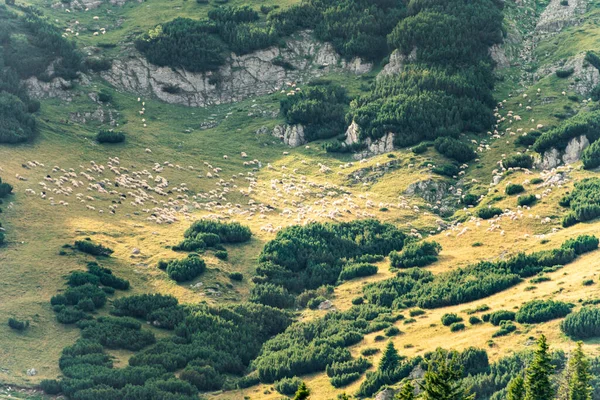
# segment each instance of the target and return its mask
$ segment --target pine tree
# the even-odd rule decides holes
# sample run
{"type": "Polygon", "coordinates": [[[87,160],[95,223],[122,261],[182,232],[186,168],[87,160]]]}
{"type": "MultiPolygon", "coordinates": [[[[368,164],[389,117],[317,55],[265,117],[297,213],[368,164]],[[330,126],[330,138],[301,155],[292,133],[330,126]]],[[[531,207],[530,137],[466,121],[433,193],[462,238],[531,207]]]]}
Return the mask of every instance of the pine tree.
{"type": "Polygon", "coordinates": [[[525,396],[525,392],[524,381],[523,377],[520,375],[510,381],[507,387],[507,400],[523,400],[525,396]]]}
{"type": "Polygon", "coordinates": [[[293,400],[304,400],[308,399],[310,394],[310,390],[309,390],[304,382],[302,382],[298,388],[297,392],[296,392],[293,400]]]}
{"type": "Polygon", "coordinates": [[[383,356],[380,362],[379,367],[379,371],[384,372],[392,372],[398,367],[400,359],[398,353],[393,344],[392,341],[389,341],[383,356]]]}
{"type": "Polygon", "coordinates": [[[403,386],[399,393],[397,394],[396,395],[394,400],[414,400],[415,398],[414,390],[415,388],[412,382],[413,381],[408,380],[403,386]]]}
{"type": "Polygon", "coordinates": [[[569,360],[568,367],[571,374],[568,384],[568,400],[592,400],[591,393],[589,367],[589,363],[582,349],[582,342],[578,342],[575,351],[569,360]]]}
{"type": "Polygon", "coordinates": [[[526,370],[525,385],[525,395],[524,400],[553,400],[554,392],[550,379],[553,367],[552,368],[550,357],[548,353],[548,345],[545,336],[541,335],[538,341],[538,348],[535,352],[533,360],[526,370]]]}
{"type": "Polygon", "coordinates": [[[420,386],[423,391],[421,399],[426,400],[474,400],[475,394],[469,394],[469,389],[464,388],[461,381],[463,371],[460,362],[458,352],[454,351],[448,352],[442,349],[438,349],[427,363],[428,369],[424,377],[424,382],[420,386]]]}

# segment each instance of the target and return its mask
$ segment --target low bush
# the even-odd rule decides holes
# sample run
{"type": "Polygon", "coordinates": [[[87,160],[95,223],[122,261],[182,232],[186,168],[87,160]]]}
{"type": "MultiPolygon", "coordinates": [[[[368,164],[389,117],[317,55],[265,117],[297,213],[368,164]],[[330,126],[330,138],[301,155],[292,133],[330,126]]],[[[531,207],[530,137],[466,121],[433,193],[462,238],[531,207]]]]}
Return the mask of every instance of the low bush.
{"type": "Polygon", "coordinates": [[[574,73],[574,68],[569,68],[567,69],[560,69],[555,71],[556,76],[560,78],[566,78],[570,76],[574,73]]]}
{"type": "Polygon", "coordinates": [[[214,253],[215,257],[216,257],[221,260],[227,260],[228,258],[228,252],[223,250],[219,250],[214,253]]]}
{"type": "Polygon", "coordinates": [[[385,336],[390,337],[396,336],[400,334],[401,333],[400,329],[394,326],[392,326],[390,327],[385,329],[384,332],[385,336]]]}
{"type": "Polygon", "coordinates": [[[563,302],[548,300],[535,300],[523,304],[515,316],[516,321],[520,323],[542,323],[553,319],[562,318],[568,315],[571,311],[571,306],[568,304],[563,302]]]}
{"type": "Polygon", "coordinates": [[[503,310],[498,310],[500,311],[496,311],[489,314],[489,322],[496,326],[500,325],[502,321],[514,321],[515,319],[516,313],[511,311],[503,310]]]}
{"type": "Polygon", "coordinates": [[[289,378],[284,378],[274,383],[275,390],[281,394],[291,396],[295,394],[298,389],[298,387],[302,384],[302,380],[296,376],[289,378]]]}
{"type": "Polygon", "coordinates": [[[584,149],[581,158],[583,165],[585,169],[594,169],[600,166],[600,140],[594,142],[590,145],[584,149]]]}
{"type": "Polygon", "coordinates": [[[88,238],[88,239],[76,241],[74,244],[76,249],[82,252],[95,256],[102,256],[109,257],[113,252],[113,250],[100,244],[95,243],[88,238]]]}
{"type": "Polygon", "coordinates": [[[524,168],[528,169],[532,167],[533,163],[533,158],[526,154],[516,154],[506,158],[506,159],[502,161],[503,166],[508,169],[509,168],[524,168]]]}
{"type": "Polygon", "coordinates": [[[12,317],[8,319],[8,325],[11,329],[19,331],[23,331],[29,327],[29,321],[21,321],[12,317]]]}
{"type": "Polygon", "coordinates": [[[500,325],[500,329],[492,334],[492,338],[498,337],[505,336],[515,331],[516,331],[517,328],[512,321],[502,321],[500,325]]]}
{"type": "Polygon", "coordinates": [[[509,184],[506,186],[505,193],[508,195],[512,195],[521,193],[525,191],[524,187],[522,185],[518,184],[509,184]]]}
{"type": "Polygon", "coordinates": [[[183,282],[192,280],[201,274],[206,270],[206,264],[197,254],[191,253],[186,258],[179,260],[171,260],[166,267],[166,271],[170,278],[178,282],[183,282]]]}
{"type": "Polygon", "coordinates": [[[356,297],[352,299],[352,304],[355,305],[360,305],[364,303],[364,298],[362,297],[356,297]]]}
{"type": "Polygon", "coordinates": [[[588,306],[585,306],[578,311],[568,314],[561,324],[561,328],[564,333],[575,339],[586,339],[596,337],[600,337],[600,308],[588,306]]]}
{"type": "Polygon", "coordinates": [[[435,140],[434,145],[435,149],[442,154],[447,157],[455,160],[462,163],[470,161],[476,157],[475,153],[471,146],[457,139],[449,137],[440,137],[435,140]]]}
{"type": "Polygon", "coordinates": [[[524,194],[526,195],[522,195],[517,198],[517,202],[518,206],[529,206],[533,205],[537,200],[537,197],[533,194],[524,194]]]}
{"type": "MultiPolygon", "coordinates": [[[[183,236],[186,238],[194,238],[198,237],[198,234],[214,234],[218,235],[222,243],[240,243],[249,241],[252,235],[249,228],[237,222],[232,222],[230,223],[203,219],[193,223],[191,227],[187,229],[183,236]]],[[[209,236],[201,236],[199,237],[206,241],[209,236]]]]}
{"type": "Polygon", "coordinates": [[[242,281],[243,279],[243,274],[239,272],[233,272],[228,275],[229,278],[234,281],[242,281]]]}
{"type": "Polygon", "coordinates": [[[456,314],[452,313],[447,313],[442,316],[441,321],[444,326],[449,326],[457,322],[461,322],[464,320],[456,314]]]}
{"type": "Polygon", "coordinates": [[[392,267],[399,268],[403,268],[422,267],[434,263],[438,259],[437,257],[442,248],[437,242],[431,241],[425,241],[421,242],[411,243],[406,245],[402,252],[391,251],[389,255],[392,267]]]}
{"type": "Polygon", "coordinates": [[[62,389],[60,384],[57,380],[53,379],[45,379],[40,382],[40,387],[46,394],[51,395],[56,395],[60,394],[62,389]]]}
{"type": "Polygon", "coordinates": [[[482,320],[478,317],[473,315],[469,317],[469,323],[472,325],[474,325],[482,323],[482,320]]]}
{"type": "Polygon", "coordinates": [[[450,331],[453,332],[461,331],[465,329],[465,327],[464,323],[458,322],[456,322],[450,325],[450,331]]]}
{"type": "Polygon", "coordinates": [[[95,138],[98,143],[121,143],[125,141],[125,134],[119,131],[105,130],[100,130],[95,138]]]}
{"type": "Polygon", "coordinates": [[[503,212],[500,208],[494,207],[489,207],[487,208],[482,208],[478,210],[478,217],[483,219],[485,220],[493,218],[502,214],[503,212]]]}
{"type": "Polygon", "coordinates": [[[343,267],[341,272],[339,276],[339,280],[342,281],[350,280],[356,278],[369,276],[377,274],[378,268],[374,265],[366,263],[360,263],[356,264],[349,264],[343,267]]]}

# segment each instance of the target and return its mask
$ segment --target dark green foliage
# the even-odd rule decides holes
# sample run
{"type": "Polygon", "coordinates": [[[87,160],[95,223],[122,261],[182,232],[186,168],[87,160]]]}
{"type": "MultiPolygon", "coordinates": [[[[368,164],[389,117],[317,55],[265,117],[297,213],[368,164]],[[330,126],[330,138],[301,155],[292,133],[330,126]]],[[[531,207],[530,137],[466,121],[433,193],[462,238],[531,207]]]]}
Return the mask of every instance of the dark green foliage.
{"type": "Polygon", "coordinates": [[[224,382],[224,378],[211,366],[207,365],[201,366],[189,366],[181,372],[179,378],[184,381],[188,382],[194,386],[199,390],[203,391],[216,390],[221,389],[224,382]]]}
{"type": "Polygon", "coordinates": [[[502,214],[503,211],[499,208],[495,207],[489,207],[487,208],[482,208],[478,210],[478,217],[479,217],[485,220],[493,218],[502,214]]]}
{"type": "Polygon", "coordinates": [[[473,315],[469,317],[469,323],[473,325],[479,324],[483,322],[482,321],[479,317],[473,315]]]}
{"type": "Polygon", "coordinates": [[[309,390],[304,382],[302,382],[298,388],[298,389],[294,396],[293,400],[305,400],[309,398],[310,394],[310,390],[309,390]]]}
{"type": "Polygon", "coordinates": [[[441,246],[439,243],[432,241],[424,241],[422,242],[410,243],[399,253],[395,251],[390,252],[389,256],[392,267],[400,268],[424,267],[437,261],[437,256],[441,250],[441,246]]]}
{"type": "Polygon", "coordinates": [[[489,322],[496,326],[499,326],[502,321],[514,321],[515,319],[516,313],[511,311],[504,310],[500,310],[489,314],[489,318],[486,318],[489,322]]]}
{"type": "Polygon", "coordinates": [[[449,314],[444,314],[441,319],[442,324],[445,326],[449,326],[453,324],[454,323],[463,321],[462,317],[460,317],[456,314],[452,313],[447,313],[449,314]]]}
{"type": "Polygon", "coordinates": [[[401,333],[400,329],[394,326],[392,326],[390,327],[385,329],[384,332],[385,336],[390,337],[396,336],[401,333]]]}
{"type": "Polygon", "coordinates": [[[362,297],[357,297],[352,299],[352,304],[355,305],[360,305],[364,303],[364,298],[362,297]]]}
{"type": "Polygon", "coordinates": [[[570,76],[574,73],[574,69],[572,68],[567,68],[569,69],[564,69],[556,70],[555,74],[556,74],[557,77],[562,78],[566,78],[570,76]]]}
{"type": "Polygon", "coordinates": [[[446,399],[467,400],[472,399],[475,397],[469,394],[470,389],[466,388],[460,379],[463,375],[463,368],[460,362],[461,358],[460,354],[456,351],[448,351],[441,349],[437,349],[435,353],[431,354],[426,362],[427,368],[422,385],[421,384],[422,392],[421,398],[424,400],[435,400],[446,399]]]}
{"type": "Polygon", "coordinates": [[[548,353],[548,347],[545,336],[541,335],[538,341],[538,347],[535,351],[533,360],[527,368],[525,372],[525,395],[524,400],[551,400],[554,395],[554,388],[550,381],[553,368],[550,356],[548,353]]]}
{"type": "Polygon", "coordinates": [[[576,339],[585,339],[600,336],[600,308],[585,306],[578,311],[570,314],[562,321],[561,328],[564,333],[576,339]]]}
{"type": "Polygon", "coordinates": [[[505,336],[515,331],[516,331],[517,328],[512,321],[508,321],[504,320],[499,323],[500,329],[493,333],[492,338],[498,337],[505,336]]]}
{"type": "Polygon", "coordinates": [[[592,279],[587,279],[585,280],[584,280],[582,284],[584,285],[582,286],[590,286],[594,284],[594,280],[592,279]]]}
{"type": "Polygon", "coordinates": [[[96,244],[90,239],[86,239],[84,240],[79,240],[74,243],[76,249],[82,252],[95,256],[104,256],[109,257],[113,252],[113,250],[100,244],[96,244]]]}
{"type": "Polygon", "coordinates": [[[345,131],[345,110],[346,106],[349,102],[345,89],[337,85],[324,81],[323,82],[317,81],[304,88],[299,92],[294,95],[284,97],[280,103],[280,110],[285,119],[288,124],[302,124],[305,129],[305,136],[308,141],[331,138],[336,136],[345,131]]]}
{"type": "MultiPolygon", "coordinates": [[[[16,96],[6,92],[2,91],[2,82],[0,77],[0,143],[16,143],[26,141],[33,137],[37,132],[37,126],[35,118],[29,113],[26,104],[16,96]]],[[[3,66],[0,63],[0,68],[3,66]]]]}
{"type": "Polygon", "coordinates": [[[106,302],[106,295],[104,291],[97,286],[89,283],[83,285],[69,288],[65,291],[63,295],[55,296],[52,299],[50,303],[59,305],[63,304],[65,305],[76,306],[81,300],[91,299],[95,308],[101,308],[106,302]]]}
{"type": "Polygon", "coordinates": [[[152,325],[165,329],[173,329],[185,319],[186,314],[182,307],[178,305],[177,299],[171,296],[167,296],[158,294],[143,294],[145,295],[130,296],[117,299],[113,302],[113,307],[112,314],[118,316],[127,316],[136,318],[140,318],[152,323],[152,325]]]}
{"type": "Polygon", "coordinates": [[[526,154],[516,154],[506,158],[506,159],[502,161],[503,166],[508,169],[509,168],[526,168],[528,169],[532,167],[533,163],[533,158],[526,154]]]}
{"type": "Polygon", "coordinates": [[[192,280],[201,274],[206,270],[206,264],[197,254],[191,253],[186,258],[178,260],[176,259],[169,261],[166,270],[169,277],[177,282],[183,282],[192,280]]]}
{"type": "Polygon", "coordinates": [[[518,137],[516,141],[516,144],[524,146],[529,146],[534,145],[534,144],[538,138],[542,135],[542,133],[538,131],[532,131],[524,133],[518,137]]]}
{"type": "Polygon", "coordinates": [[[412,149],[413,153],[418,154],[422,154],[426,152],[428,148],[427,144],[426,143],[422,143],[418,145],[413,147],[412,149]]]}
{"type": "Polygon", "coordinates": [[[600,70],[600,58],[596,53],[592,51],[588,51],[586,54],[585,59],[588,62],[597,69],[600,70]]]}
{"type": "Polygon", "coordinates": [[[476,155],[471,146],[457,139],[449,137],[440,137],[435,140],[434,145],[437,151],[447,157],[463,163],[474,159],[476,155]]]}
{"type": "Polygon", "coordinates": [[[461,199],[461,201],[464,205],[469,206],[475,206],[478,204],[479,200],[479,196],[472,194],[465,194],[461,199]]]}
{"type": "Polygon", "coordinates": [[[592,169],[597,168],[600,164],[600,141],[596,141],[583,150],[581,158],[585,169],[592,169]]]}
{"type": "Polygon", "coordinates": [[[461,331],[465,329],[465,327],[464,323],[460,322],[455,322],[450,325],[450,331],[453,332],[461,331]]]}
{"type": "Polygon", "coordinates": [[[343,267],[341,272],[339,276],[339,281],[344,281],[349,280],[360,277],[364,277],[374,275],[376,274],[378,270],[377,266],[371,264],[365,263],[360,263],[356,264],[349,264],[343,267]]]}
{"type": "Polygon", "coordinates": [[[228,258],[228,252],[224,250],[219,250],[214,253],[214,254],[216,258],[223,260],[227,260],[228,258]]]}
{"type": "MultiPolygon", "coordinates": [[[[205,236],[201,234],[215,234],[219,236],[222,243],[242,243],[250,240],[252,234],[249,228],[236,222],[229,223],[202,219],[193,223],[191,227],[186,230],[184,234],[184,238],[198,238],[209,241],[210,236],[205,236]]],[[[210,246],[214,246],[215,243],[210,246]]]]}
{"type": "Polygon", "coordinates": [[[571,306],[568,304],[563,302],[548,300],[536,300],[524,303],[516,314],[516,321],[520,323],[539,323],[548,321],[553,319],[562,318],[568,315],[571,311],[571,306]]]}
{"type": "Polygon", "coordinates": [[[365,356],[370,356],[378,353],[380,350],[376,348],[367,348],[361,351],[361,355],[365,356]]]}
{"type": "Polygon", "coordinates": [[[60,384],[57,380],[53,379],[45,379],[40,382],[40,388],[47,394],[52,395],[56,395],[60,393],[61,392],[61,388],[60,384]]]}
{"type": "Polygon", "coordinates": [[[454,164],[443,164],[432,168],[432,172],[441,175],[449,177],[453,177],[458,175],[459,171],[459,167],[454,164]]]}
{"type": "Polygon", "coordinates": [[[107,103],[112,101],[113,97],[111,93],[107,91],[103,90],[101,90],[98,94],[98,99],[100,102],[107,103]]]}
{"type": "Polygon", "coordinates": [[[510,381],[507,387],[507,400],[524,400],[525,393],[524,380],[522,375],[518,375],[510,381]]]}
{"type": "Polygon", "coordinates": [[[330,378],[331,385],[337,388],[345,386],[352,382],[356,381],[371,365],[369,361],[361,357],[357,359],[344,362],[335,362],[327,366],[326,371],[327,374],[330,378]]]}
{"type": "Polygon", "coordinates": [[[524,194],[526,195],[522,195],[517,198],[517,204],[520,206],[530,206],[534,204],[537,200],[537,197],[533,194],[524,194]]]}
{"type": "Polygon", "coordinates": [[[2,180],[0,177],[0,198],[2,198],[12,194],[13,186],[5,182],[2,182],[2,180]]]}
{"type": "Polygon", "coordinates": [[[82,330],[82,338],[97,341],[105,347],[116,349],[125,349],[135,351],[139,350],[146,346],[155,342],[154,335],[149,331],[141,329],[141,324],[137,321],[133,319],[125,317],[100,317],[96,320],[84,321],[79,322],[79,326],[82,330]]]}
{"type": "Polygon", "coordinates": [[[308,301],[307,305],[309,309],[316,310],[319,306],[319,305],[325,301],[326,301],[326,298],[321,296],[319,296],[308,301]]]}
{"type": "Polygon", "coordinates": [[[130,286],[129,281],[118,277],[114,275],[110,269],[99,266],[96,262],[90,262],[87,267],[89,272],[89,274],[97,276],[101,285],[115,289],[120,290],[128,290],[130,286]]]}
{"type": "Polygon", "coordinates": [[[299,293],[305,289],[314,289],[323,285],[336,283],[342,270],[343,264],[342,260],[353,260],[366,254],[373,255],[387,255],[390,251],[402,249],[405,235],[392,225],[384,224],[374,220],[358,220],[353,222],[336,224],[326,223],[314,223],[304,226],[293,226],[278,232],[276,238],[266,244],[259,258],[260,264],[257,269],[258,281],[281,286],[293,293],[299,293]]]}
{"type": "Polygon", "coordinates": [[[277,308],[286,308],[291,307],[294,303],[294,297],[290,295],[286,288],[269,283],[256,284],[251,290],[250,301],[256,303],[262,304],[277,308]]]}
{"type": "Polygon", "coordinates": [[[506,186],[505,193],[508,195],[512,195],[521,193],[525,191],[524,187],[522,185],[518,184],[509,184],[506,186]]]}
{"type": "Polygon", "coordinates": [[[238,272],[233,272],[228,275],[231,280],[238,281],[242,281],[243,279],[243,274],[238,272]]]}
{"type": "Polygon", "coordinates": [[[96,140],[100,143],[121,143],[125,141],[125,135],[123,132],[110,130],[100,130],[96,136],[96,140]]]}
{"type": "Polygon", "coordinates": [[[583,135],[587,137],[591,144],[600,138],[600,111],[595,111],[587,113],[581,113],[563,122],[558,126],[542,134],[536,141],[533,148],[537,152],[541,154],[553,147],[562,150],[566,147],[569,141],[574,138],[583,135]]]}
{"type": "Polygon", "coordinates": [[[21,321],[12,317],[8,319],[8,325],[11,329],[19,331],[23,331],[29,327],[29,321],[21,321]]]}
{"type": "Polygon", "coordinates": [[[595,219],[600,215],[600,179],[596,178],[587,178],[575,183],[575,188],[570,194],[561,199],[560,206],[568,207],[573,211],[563,218],[563,226],[567,227],[579,222],[583,222],[595,219]]]}
{"type": "Polygon", "coordinates": [[[295,376],[290,378],[284,378],[274,383],[275,390],[282,394],[290,396],[295,394],[302,383],[301,379],[295,376]]]}

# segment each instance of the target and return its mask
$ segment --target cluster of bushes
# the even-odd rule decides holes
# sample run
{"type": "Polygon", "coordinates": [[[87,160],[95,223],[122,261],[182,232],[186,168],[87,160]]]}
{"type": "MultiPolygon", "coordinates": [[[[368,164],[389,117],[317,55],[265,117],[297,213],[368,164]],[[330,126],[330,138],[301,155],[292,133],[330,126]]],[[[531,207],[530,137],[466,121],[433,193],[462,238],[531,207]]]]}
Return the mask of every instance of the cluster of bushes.
{"type": "MultiPolygon", "coordinates": [[[[2,182],[2,180],[0,177],[0,204],[2,204],[2,198],[3,198],[11,194],[12,194],[13,189],[12,185],[9,184],[5,182],[2,182]]],[[[3,244],[5,240],[5,236],[4,232],[0,229],[0,245],[2,245],[3,244]]],[[[0,207],[0,212],[1,214],[2,210],[0,207]]],[[[2,225],[0,222],[0,227],[2,227],[2,225]]]]}
{"type": "Polygon", "coordinates": [[[456,314],[452,313],[447,313],[449,314],[444,314],[441,319],[442,324],[445,326],[450,326],[455,323],[461,322],[463,321],[462,317],[461,317],[456,314]]]}
{"type": "Polygon", "coordinates": [[[529,131],[531,132],[526,132],[521,135],[517,137],[517,139],[515,143],[522,146],[530,146],[534,145],[536,141],[542,134],[542,132],[538,131],[529,131]]]}
{"type": "Polygon", "coordinates": [[[386,36],[397,23],[401,15],[402,5],[383,2],[374,4],[364,0],[347,0],[341,1],[320,0],[307,1],[283,10],[270,10],[266,20],[259,13],[248,6],[234,7],[225,6],[216,8],[210,11],[207,19],[199,20],[179,18],[156,27],[136,40],[135,45],[152,63],[163,66],[180,67],[193,72],[213,71],[225,63],[229,52],[234,52],[240,55],[281,43],[282,38],[299,30],[312,29],[319,40],[331,42],[338,52],[348,59],[357,56],[372,60],[383,57],[387,52],[386,36]]]}
{"type": "Polygon", "coordinates": [[[460,304],[484,298],[516,285],[524,278],[534,276],[546,268],[570,263],[579,255],[598,249],[598,239],[593,236],[584,235],[567,241],[560,247],[556,249],[529,254],[520,253],[508,259],[494,262],[483,261],[473,265],[436,275],[419,268],[414,268],[401,271],[394,278],[365,285],[363,290],[364,296],[371,304],[402,309],[414,306],[425,308],[436,308],[460,304]]]}
{"type": "Polygon", "coordinates": [[[537,138],[533,147],[536,152],[542,154],[551,148],[555,148],[563,150],[571,139],[585,135],[591,144],[600,138],[600,110],[587,113],[581,113],[563,122],[558,126],[547,131],[537,138]]]}
{"type": "Polygon", "coordinates": [[[100,285],[119,290],[128,290],[130,286],[129,281],[114,275],[110,269],[102,267],[95,262],[90,262],[87,266],[88,272],[78,271],[72,272],[67,278],[68,285],[72,287],[81,286],[87,284],[100,285]]]}
{"type": "Polygon", "coordinates": [[[360,277],[364,277],[374,275],[376,274],[378,270],[377,266],[371,264],[365,263],[352,263],[344,266],[341,271],[338,279],[341,281],[345,281],[360,277]]]}
{"type": "Polygon", "coordinates": [[[476,154],[470,146],[462,141],[451,137],[440,137],[435,140],[434,145],[437,151],[447,157],[455,160],[459,162],[466,162],[471,160],[475,158],[476,154]]]}
{"type": "Polygon", "coordinates": [[[206,263],[196,253],[192,253],[183,259],[174,259],[167,261],[161,260],[158,265],[159,269],[165,270],[170,278],[178,282],[183,282],[192,280],[201,274],[206,270],[206,263]]]}
{"type": "Polygon", "coordinates": [[[186,240],[192,239],[204,242],[207,247],[214,247],[221,243],[229,244],[246,242],[250,240],[252,234],[249,228],[237,222],[232,222],[230,223],[204,219],[195,222],[185,231],[184,236],[186,240]]]}
{"type": "Polygon", "coordinates": [[[284,395],[292,396],[297,392],[298,388],[302,383],[301,379],[295,376],[290,378],[284,378],[274,383],[275,390],[284,395]]]}
{"type": "Polygon", "coordinates": [[[100,343],[103,347],[114,349],[125,349],[133,351],[139,350],[155,342],[155,338],[151,331],[141,329],[141,324],[134,319],[126,317],[100,317],[96,319],[80,321],[77,326],[81,329],[81,334],[83,338],[100,343]]]}
{"type": "Polygon", "coordinates": [[[556,70],[556,72],[555,73],[558,78],[566,78],[570,76],[574,73],[574,68],[570,68],[566,69],[562,69],[556,70]]]}
{"type": "Polygon", "coordinates": [[[499,323],[499,329],[495,332],[492,335],[493,338],[498,337],[506,336],[513,332],[517,330],[517,329],[516,325],[511,321],[503,320],[499,323]]]}
{"type": "Polygon", "coordinates": [[[79,240],[74,243],[76,249],[82,252],[95,256],[102,256],[109,257],[113,252],[113,250],[100,244],[93,242],[90,238],[86,238],[83,240],[79,240]]]}
{"type": "Polygon", "coordinates": [[[578,311],[568,314],[561,324],[561,330],[566,334],[577,339],[586,339],[600,336],[600,308],[589,306],[585,306],[578,311]]]}
{"type": "Polygon", "coordinates": [[[22,321],[12,317],[8,319],[8,325],[11,329],[19,331],[23,331],[29,327],[29,321],[22,321]]]}
{"type": "Polygon", "coordinates": [[[359,358],[344,362],[334,362],[326,367],[326,371],[327,375],[330,379],[332,386],[339,388],[347,385],[357,380],[372,364],[364,358],[360,357],[359,358]]]}
{"type": "Polygon", "coordinates": [[[483,208],[479,209],[477,214],[479,218],[481,218],[485,220],[493,218],[502,214],[503,213],[502,209],[495,207],[486,207],[488,208],[483,208]]]}
{"type": "Polygon", "coordinates": [[[125,297],[114,300],[112,304],[113,308],[110,313],[117,316],[124,316],[142,319],[152,324],[153,326],[165,329],[172,330],[184,320],[187,314],[184,308],[178,305],[178,300],[172,296],[157,294],[145,294],[141,295],[125,297]]]}
{"type": "Polygon", "coordinates": [[[561,199],[559,205],[570,208],[571,211],[563,218],[563,227],[568,227],[580,222],[592,220],[600,216],[600,179],[596,178],[586,178],[576,183],[572,192],[561,199]]]}
{"type": "Polygon", "coordinates": [[[571,312],[571,305],[563,302],[550,300],[535,300],[523,304],[515,316],[516,321],[520,323],[540,323],[559,318],[563,318],[571,312]]]}
{"type": "Polygon", "coordinates": [[[493,326],[498,326],[504,321],[514,321],[516,316],[515,312],[504,310],[499,310],[494,312],[482,315],[483,322],[490,322],[493,326]]]}
{"type": "Polygon", "coordinates": [[[404,249],[400,252],[393,251],[389,254],[391,266],[395,268],[402,268],[421,267],[429,265],[437,261],[438,260],[437,256],[441,250],[441,246],[439,243],[432,241],[424,241],[422,242],[418,242],[407,244],[404,249]]]}
{"type": "Polygon", "coordinates": [[[594,169],[600,166],[600,141],[594,142],[586,148],[584,150],[581,157],[582,162],[585,169],[594,169]]]}
{"type": "Polygon", "coordinates": [[[524,168],[528,169],[532,167],[533,163],[533,158],[526,154],[516,154],[506,158],[506,159],[502,161],[504,168],[524,168]]]}
{"type": "MultiPolygon", "coordinates": [[[[291,226],[277,233],[276,238],[266,244],[259,257],[259,264],[256,271],[257,275],[253,279],[254,285],[252,300],[259,303],[279,306],[293,303],[293,294],[298,294],[307,289],[315,289],[321,286],[335,284],[340,278],[344,265],[357,261],[366,255],[386,256],[393,250],[402,250],[405,237],[394,225],[381,223],[375,220],[359,220],[337,224],[329,223],[314,223],[304,226],[291,226]]],[[[347,278],[349,273],[358,273],[358,267],[350,267],[344,274],[347,278]]],[[[359,267],[362,272],[373,270],[368,267],[359,267]]]]}
{"type": "Polygon", "coordinates": [[[125,134],[120,131],[106,130],[102,129],[104,130],[100,130],[96,136],[96,141],[99,143],[121,143],[125,141],[125,134]]]}
{"type": "Polygon", "coordinates": [[[302,124],[304,127],[305,138],[309,141],[334,137],[339,135],[345,131],[345,120],[346,106],[349,102],[346,90],[338,85],[325,81],[315,81],[307,86],[301,91],[292,96],[285,96],[280,103],[280,110],[285,119],[288,124],[302,124]]]}
{"type": "MultiPolygon", "coordinates": [[[[395,132],[395,146],[409,146],[424,140],[434,140],[439,137],[457,137],[462,131],[479,132],[494,124],[492,109],[494,105],[492,90],[494,82],[492,70],[493,64],[488,51],[489,46],[502,42],[502,5],[499,1],[487,0],[479,2],[450,1],[438,0],[425,2],[413,0],[408,2],[406,17],[396,26],[388,37],[388,44],[407,56],[415,50],[417,62],[409,63],[400,74],[377,80],[371,92],[354,100],[346,120],[354,120],[360,127],[361,138],[379,139],[389,132],[395,132]]],[[[447,156],[467,161],[473,158],[471,149],[464,153],[454,152],[460,145],[453,143],[447,156]]]]}

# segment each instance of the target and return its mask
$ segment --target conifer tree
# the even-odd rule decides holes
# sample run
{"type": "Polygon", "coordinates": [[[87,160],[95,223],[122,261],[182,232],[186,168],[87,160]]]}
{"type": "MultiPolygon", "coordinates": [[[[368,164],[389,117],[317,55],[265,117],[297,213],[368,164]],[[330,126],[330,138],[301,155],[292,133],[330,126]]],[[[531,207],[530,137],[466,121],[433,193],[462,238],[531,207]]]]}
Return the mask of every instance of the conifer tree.
{"type": "Polygon", "coordinates": [[[298,388],[297,392],[296,392],[293,400],[304,400],[308,399],[310,394],[310,390],[309,390],[304,382],[302,382],[298,388]]]}
{"type": "Polygon", "coordinates": [[[568,400],[592,400],[591,393],[589,366],[589,363],[582,349],[582,342],[578,342],[575,350],[570,359],[567,367],[570,372],[570,377],[568,383],[568,400]]]}
{"type": "Polygon", "coordinates": [[[428,369],[424,377],[424,381],[420,386],[423,391],[421,399],[426,400],[474,400],[475,394],[469,394],[469,389],[465,389],[461,381],[463,369],[460,363],[458,352],[454,351],[448,352],[442,349],[437,349],[428,362],[428,369]]]}
{"type": "Polygon", "coordinates": [[[553,368],[548,351],[548,345],[545,336],[541,335],[538,341],[538,347],[535,352],[533,360],[526,370],[525,377],[525,395],[524,400],[552,400],[554,395],[554,390],[550,381],[550,377],[553,368]]]}
{"type": "Polygon", "coordinates": [[[525,395],[524,378],[520,375],[510,381],[507,387],[507,400],[524,400],[525,395]]]}
{"type": "Polygon", "coordinates": [[[379,371],[384,372],[389,372],[393,371],[397,368],[399,364],[400,358],[397,351],[394,346],[392,341],[389,341],[387,345],[386,349],[382,358],[379,365],[379,371]]]}
{"type": "Polygon", "coordinates": [[[409,379],[403,386],[399,393],[395,395],[395,400],[413,400],[416,398],[414,392],[415,387],[414,387],[413,383],[409,379]]]}

